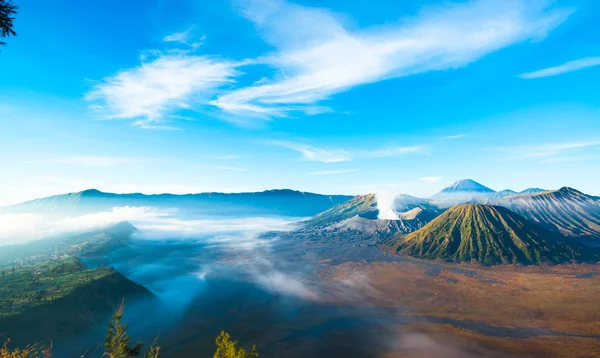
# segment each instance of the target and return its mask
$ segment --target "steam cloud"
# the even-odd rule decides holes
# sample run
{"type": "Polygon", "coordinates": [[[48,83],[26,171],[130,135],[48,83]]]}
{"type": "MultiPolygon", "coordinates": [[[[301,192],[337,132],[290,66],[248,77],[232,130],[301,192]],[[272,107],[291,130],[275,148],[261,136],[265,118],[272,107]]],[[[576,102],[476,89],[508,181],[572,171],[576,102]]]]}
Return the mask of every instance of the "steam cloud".
{"type": "Polygon", "coordinates": [[[395,194],[387,192],[388,193],[378,193],[376,194],[378,214],[378,219],[383,220],[398,220],[399,216],[394,209],[394,204],[395,194]]]}

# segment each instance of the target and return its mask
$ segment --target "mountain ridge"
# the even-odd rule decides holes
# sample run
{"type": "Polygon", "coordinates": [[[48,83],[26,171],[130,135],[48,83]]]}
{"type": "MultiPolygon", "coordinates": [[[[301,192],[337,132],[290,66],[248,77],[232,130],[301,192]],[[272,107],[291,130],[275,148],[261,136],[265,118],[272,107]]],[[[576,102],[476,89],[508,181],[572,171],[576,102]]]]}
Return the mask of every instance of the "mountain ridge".
{"type": "Polygon", "coordinates": [[[392,245],[396,252],[424,259],[439,259],[452,262],[475,262],[483,265],[514,264],[566,263],[583,261],[586,256],[585,248],[576,243],[570,243],[558,234],[543,228],[504,207],[481,204],[462,204],[452,207],[420,229],[396,240],[392,245]]]}
{"type": "Polygon", "coordinates": [[[0,208],[0,212],[8,212],[13,213],[28,212],[57,215],[73,215],[110,210],[115,207],[124,206],[148,206],[162,208],[177,207],[187,212],[199,212],[209,214],[228,213],[256,215],[312,216],[354,197],[346,195],[326,195],[287,189],[277,189],[258,192],[227,193],[213,192],[190,194],[150,194],[132,193],[122,194],[102,192],[96,189],[89,189],[83,191],[56,195],[32,200],[17,204],[0,208]]]}

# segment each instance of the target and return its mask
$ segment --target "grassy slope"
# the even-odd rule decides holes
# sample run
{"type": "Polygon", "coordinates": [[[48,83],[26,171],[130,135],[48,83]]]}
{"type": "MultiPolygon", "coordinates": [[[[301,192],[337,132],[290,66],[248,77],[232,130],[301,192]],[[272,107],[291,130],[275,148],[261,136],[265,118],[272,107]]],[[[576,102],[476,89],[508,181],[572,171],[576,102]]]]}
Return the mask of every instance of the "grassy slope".
{"type": "Polygon", "coordinates": [[[542,228],[505,208],[496,206],[472,204],[465,204],[453,207],[421,229],[397,240],[396,251],[420,258],[433,259],[440,259],[453,262],[477,262],[485,265],[521,263],[526,264],[537,264],[541,262],[550,262],[554,263],[584,260],[583,249],[577,245],[569,245],[558,235],[542,228]]]}
{"type": "Polygon", "coordinates": [[[375,194],[369,194],[367,195],[363,195],[357,196],[349,200],[335,206],[319,214],[305,222],[305,226],[309,228],[337,222],[341,221],[366,212],[375,209],[377,202],[375,194]]]}
{"type": "Polygon", "coordinates": [[[124,299],[131,299],[137,297],[152,297],[151,293],[145,288],[134,283],[111,268],[87,269],[76,259],[70,258],[57,263],[49,261],[12,270],[7,270],[1,279],[0,291],[2,299],[0,309],[0,335],[9,336],[16,346],[50,338],[57,339],[74,335],[105,319],[118,305],[124,299]]]}
{"type": "Polygon", "coordinates": [[[565,187],[558,190],[527,195],[520,195],[512,196],[496,201],[497,204],[506,207],[515,212],[551,230],[557,231],[564,235],[573,236],[582,236],[600,239],[600,199],[584,194],[574,189],[565,187]]]}

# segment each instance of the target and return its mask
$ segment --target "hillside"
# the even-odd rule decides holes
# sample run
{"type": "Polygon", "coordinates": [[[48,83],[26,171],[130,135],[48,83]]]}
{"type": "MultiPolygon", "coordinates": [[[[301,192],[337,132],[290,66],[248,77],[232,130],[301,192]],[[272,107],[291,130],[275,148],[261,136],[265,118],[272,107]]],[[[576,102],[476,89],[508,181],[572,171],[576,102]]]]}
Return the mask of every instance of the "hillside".
{"type": "Polygon", "coordinates": [[[267,215],[311,216],[323,211],[352,198],[352,196],[340,195],[324,195],[284,189],[280,190],[269,190],[261,192],[235,193],[204,193],[175,195],[177,194],[164,194],[148,195],[139,193],[123,194],[107,193],[92,189],[79,192],[52,196],[38,199],[0,209],[3,212],[29,212],[60,216],[81,214],[109,210],[117,206],[149,206],[161,208],[169,208],[176,207],[185,212],[200,212],[206,214],[244,214],[267,215]]]}
{"type": "Polygon", "coordinates": [[[430,197],[431,202],[441,208],[447,208],[452,206],[469,202],[483,198],[488,198],[496,196],[501,196],[508,193],[506,190],[502,192],[498,193],[491,189],[471,179],[465,179],[456,182],[430,197]]]}
{"type": "Polygon", "coordinates": [[[557,234],[549,231],[502,207],[476,204],[463,204],[451,208],[418,231],[397,239],[393,245],[397,252],[424,259],[438,259],[454,262],[475,262],[486,265],[505,264],[538,264],[543,262],[560,263],[583,260],[588,258],[583,247],[577,244],[569,244],[557,234]]]}
{"type": "Polygon", "coordinates": [[[571,188],[565,187],[557,190],[524,195],[516,195],[490,201],[491,203],[505,207],[546,228],[571,237],[582,237],[600,239],[600,200],[571,188]]]}
{"type": "Polygon", "coordinates": [[[335,223],[372,211],[376,210],[377,200],[375,194],[369,194],[367,195],[360,195],[337,205],[325,211],[318,214],[314,217],[304,222],[306,228],[328,225],[335,223]]]}
{"type": "Polygon", "coordinates": [[[23,244],[9,245],[2,246],[0,250],[0,268],[7,265],[11,261],[19,259],[24,262],[35,261],[42,257],[50,258],[56,253],[59,255],[74,255],[87,258],[89,257],[100,256],[110,251],[115,251],[119,250],[123,252],[127,251],[132,254],[126,243],[130,236],[136,229],[134,226],[127,222],[122,222],[114,225],[84,233],[70,234],[64,234],[59,236],[46,238],[29,242],[23,244]]]}
{"type": "Polygon", "coordinates": [[[14,345],[18,346],[33,342],[45,341],[50,337],[55,341],[74,336],[97,324],[105,321],[122,300],[152,299],[154,295],[145,288],[131,281],[118,272],[110,268],[88,269],[77,259],[69,258],[59,261],[48,261],[6,270],[2,273],[0,293],[0,334],[10,338],[14,345]]]}
{"type": "Polygon", "coordinates": [[[454,183],[447,187],[441,190],[440,193],[447,193],[466,192],[489,193],[494,193],[495,191],[471,179],[464,179],[454,183]]]}

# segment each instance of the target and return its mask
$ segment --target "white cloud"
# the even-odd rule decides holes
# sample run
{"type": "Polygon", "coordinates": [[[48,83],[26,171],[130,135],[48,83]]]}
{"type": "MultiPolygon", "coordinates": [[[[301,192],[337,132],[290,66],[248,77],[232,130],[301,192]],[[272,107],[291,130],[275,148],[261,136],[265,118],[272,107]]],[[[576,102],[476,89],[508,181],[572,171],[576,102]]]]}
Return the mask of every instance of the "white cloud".
{"type": "Polygon", "coordinates": [[[308,145],[284,141],[267,141],[266,144],[287,148],[295,151],[301,154],[304,160],[328,163],[343,162],[351,160],[350,154],[347,151],[339,149],[327,150],[308,145]]]}
{"type": "Polygon", "coordinates": [[[5,244],[20,243],[49,236],[52,236],[64,233],[86,231],[96,229],[123,221],[134,221],[155,219],[170,214],[148,207],[118,207],[106,212],[101,212],[79,216],[55,220],[49,219],[37,214],[26,213],[10,214],[0,214],[0,243],[5,244]]]}
{"type": "Polygon", "coordinates": [[[233,154],[229,155],[220,155],[215,157],[215,159],[222,160],[232,160],[244,158],[244,156],[242,155],[238,155],[233,154]]]}
{"type": "MultiPolygon", "coordinates": [[[[135,119],[134,125],[149,129],[177,129],[177,127],[163,124],[170,117],[179,118],[178,110],[197,110],[210,104],[222,111],[213,115],[240,125],[249,125],[248,120],[290,116],[296,112],[315,114],[332,110],[318,103],[356,86],[419,73],[460,68],[488,54],[519,42],[542,39],[565,20],[572,11],[549,6],[550,0],[478,0],[430,8],[415,17],[402,19],[396,23],[360,29],[347,26],[340,15],[326,9],[305,7],[280,0],[241,0],[240,12],[254,23],[266,42],[276,48],[274,52],[243,61],[234,61],[193,54],[203,38],[195,34],[195,28],[165,36],[163,41],[186,45],[185,50],[173,49],[166,51],[150,50],[143,54],[140,66],[122,71],[95,83],[86,98],[103,117],[135,119]],[[272,68],[274,74],[246,86],[236,86],[233,79],[240,74],[237,69],[244,65],[252,72],[253,66],[265,66],[272,68]]],[[[338,161],[343,161],[343,156],[338,156],[338,161]]]]}
{"type": "Polygon", "coordinates": [[[213,245],[237,247],[248,249],[264,244],[256,234],[267,231],[278,231],[289,230],[293,228],[291,220],[278,218],[236,218],[214,219],[186,220],[177,217],[177,209],[167,210],[150,207],[134,207],[127,206],[114,208],[109,211],[100,212],[58,219],[52,219],[33,213],[0,214],[0,244],[18,243],[60,234],[74,232],[82,232],[97,229],[125,221],[129,221],[141,230],[136,235],[140,238],[146,239],[183,238],[196,238],[200,235],[207,234],[230,234],[236,233],[240,235],[228,235],[214,236],[206,240],[213,245]]]}
{"type": "Polygon", "coordinates": [[[175,33],[165,36],[163,39],[164,42],[178,43],[190,46],[194,50],[201,46],[206,39],[206,35],[199,36],[197,33],[197,26],[194,25],[184,31],[175,33]]]}
{"type": "MultiPolygon", "coordinates": [[[[136,220],[130,220],[142,231],[136,235],[141,238],[149,239],[180,238],[193,238],[203,234],[228,233],[238,233],[243,232],[249,234],[254,234],[269,231],[279,231],[292,229],[291,220],[276,218],[263,218],[259,217],[251,218],[231,218],[221,219],[183,220],[169,213],[162,212],[163,216],[153,216],[136,220]]],[[[240,240],[239,237],[227,236],[218,236],[211,239],[211,243],[218,244],[224,244],[233,240],[240,240]]],[[[241,240],[248,241],[250,237],[243,237],[241,240]]]]}
{"type": "Polygon", "coordinates": [[[421,181],[423,181],[429,183],[435,183],[441,180],[443,178],[439,177],[434,176],[430,177],[423,177],[417,178],[421,181]]]}
{"type": "Polygon", "coordinates": [[[324,110],[314,104],[358,85],[425,72],[460,68],[490,53],[519,42],[542,39],[553,29],[566,20],[571,11],[557,8],[548,9],[549,1],[501,0],[480,0],[428,9],[415,18],[404,19],[395,25],[379,26],[353,31],[345,25],[338,15],[325,9],[305,7],[279,0],[242,1],[241,13],[255,23],[264,39],[279,50],[259,60],[276,68],[281,75],[255,85],[234,90],[220,95],[210,103],[225,111],[240,115],[266,117],[285,116],[294,111],[316,112],[324,110]]]}
{"type": "Polygon", "coordinates": [[[198,165],[194,165],[191,167],[197,168],[210,169],[214,170],[231,171],[247,171],[247,168],[236,167],[232,166],[206,166],[198,165]]]}
{"type": "Polygon", "coordinates": [[[466,135],[464,134],[458,134],[454,135],[442,136],[441,139],[458,139],[466,137],[466,135]]]}
{"type": "Polygon", "coordinates": [[[391,147],[375,150],[360,152],[357,156],[365,158],[381,158],[394,157],[410,153],[424,152],[425,147],[421,146],[408,146],[410,147],[395,146],[391,147]]]}
{"type": "Polygon", "coordinates": [[[347,169],[343,170],[339,170],[321,171],[308,173],[311,175],[323,176],[328,175],[334,175],[346,173],[355,172],[359,170],[357,169],[347,169]]]}
{"type": "Polygon", "coordinates": [[[511,154],[511,159],[542,159],[551,160],[558,156],[568,153],[580,152],[587,149],[600,146],[600,140],[596,139],[590,139],[586,140],[567,142],[546,144],[542,144],[526,146],[521,146],[498,148],[501,151],[511,154]]]}
{"type": "Polygon", "coordinates": [[[600,66],[600,57],[589,57],[568,62],[561,65],[540,70],[521,74],[519,77],[523,79],[534,79],[555,76],[596,66],[600,66]]]}
{"type": "Polygon", "coordinates": [[[219,87],[230,82],[238,74],[234,63],[204,56],[197,56],[184,53],[167,54],[161,53],[155,59],[148,61],[143,61],[139,67],[122,71],[95,83],[91,91],[86,95],[86,99],[94,104],[93,108],[106,118],[125,119],[138,119],[134,124],[145,128],[164,129],[174,129],[174,127],[159,125],[155,124],[162,121],[170,114],[181,109],[192,109],[195,105],[207,103],[219,87]]]}
{"type": "Polygon", "coordinates": [[[422,153],[426,150],[424,146],[408,146],[410,147],[395,146],[372,150],[350,151],[343,149],[325,149],[305,144],[286,141],[281,141],[276,140],[272,141],[266,141],[263,143],[286,148],[293,150],[301,154],[304,160],[328,163],[345,162],[358,159],[366,159],[379,158],[394,157],[412,153],[422,153]]]}

